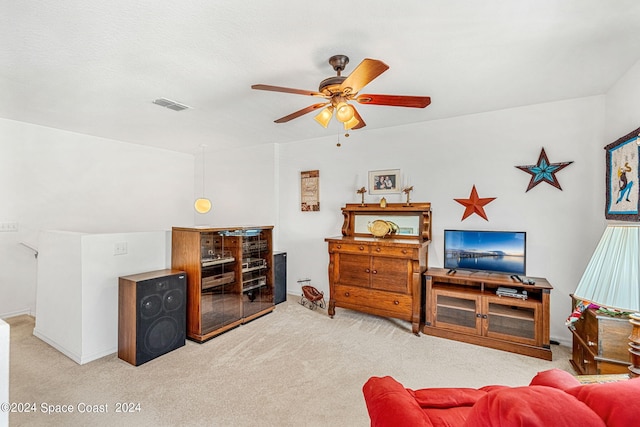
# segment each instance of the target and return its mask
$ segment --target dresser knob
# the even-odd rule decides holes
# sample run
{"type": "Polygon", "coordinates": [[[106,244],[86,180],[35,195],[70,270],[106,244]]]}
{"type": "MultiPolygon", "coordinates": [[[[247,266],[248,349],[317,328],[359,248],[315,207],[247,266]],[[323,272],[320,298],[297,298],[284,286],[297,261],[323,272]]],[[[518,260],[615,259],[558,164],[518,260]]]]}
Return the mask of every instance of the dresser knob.
{"type": "Polygon", "coordinates": [[[399,301],[398,300],[394,300],[394,304],[397,305],[399,305],[399,301]]]}
{"type": "Polygon", "coordinates": [[[587,341],[588,346],[593,347],[597,345],[595,342],[591,341],[587,341]]]}
{"type": "Polygon", "coordinates": [[[360,245],[359,250],[364,250],[364,248],[365,247],[361,246],[360,245]]]}
{"type": "Polygon", "coordinates": [[[381,248],[377,247],[379,248],[376,248],[376,251],[379,252],[381,251],[381,248]]]}
{"type": "Polygon", "coordinates": [[[403,254],[407,254],[407,250],[405,249],[403,249],[402,252],[403,254]]]}
{"type": "Polygon", "coordinates": [[[373,270],[372,273],[373,274],[377,274],[377,270],[373,270]]]}
{"type": "Polygon", "coordinates": [[[337,245],[337,249],[341,249],[341,245],[337,245]]]}
{"type": "Polygon", "coordinates": [[[368,269],[365,269],[366,274],[367,273],[370,273],[370,269],[366,268],[368,269]]]}
{"type": "Polygon", "coordinates": [[[345,292],[344,296],[345,295],[347,297],[351,296],[350,295],[350,293],[349,292],[345,292]]]}

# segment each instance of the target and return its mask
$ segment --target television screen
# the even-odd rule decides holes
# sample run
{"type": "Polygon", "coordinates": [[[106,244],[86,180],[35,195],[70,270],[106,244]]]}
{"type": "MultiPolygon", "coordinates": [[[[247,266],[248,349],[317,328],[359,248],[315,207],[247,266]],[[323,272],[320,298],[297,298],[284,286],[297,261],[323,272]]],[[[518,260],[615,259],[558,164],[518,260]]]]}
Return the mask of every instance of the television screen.
{"type": "Polygon", "coordinates": [[[517,275],[525,275],[526,265],[526,232],[496,231],[444,230],[444,236],[445,268],[452,270],[460,269],[465,270],[484,271],[517,275]]]}

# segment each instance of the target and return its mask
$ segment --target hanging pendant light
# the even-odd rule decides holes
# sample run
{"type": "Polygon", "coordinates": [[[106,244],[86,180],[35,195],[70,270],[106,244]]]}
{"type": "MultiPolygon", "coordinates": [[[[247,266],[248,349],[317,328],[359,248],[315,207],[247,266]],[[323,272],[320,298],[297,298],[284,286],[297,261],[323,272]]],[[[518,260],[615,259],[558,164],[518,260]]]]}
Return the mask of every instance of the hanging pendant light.
{"type": "Polygon", "coordinates": [[[202,197],[197,199],[194,204],[194,207],[197,212],[203,214],[209,212],[211,209],[212,205],[210,200],[204,197],[205,187],[205,145],[202,145],[202,197]]]}

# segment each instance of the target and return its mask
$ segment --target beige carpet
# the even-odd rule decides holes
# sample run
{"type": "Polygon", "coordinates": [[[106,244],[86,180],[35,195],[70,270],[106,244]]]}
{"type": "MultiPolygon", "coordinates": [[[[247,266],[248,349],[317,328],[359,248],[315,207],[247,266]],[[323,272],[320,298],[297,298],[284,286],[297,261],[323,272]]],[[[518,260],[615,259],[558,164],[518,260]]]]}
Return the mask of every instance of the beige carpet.
{"type": "Polygon", "coordinates": [[[11,326],[10,401],[35,403],[37,413],[10,414],[10,426],[325,426],[368,426],[369,420],[361,390],[362,385],[371,376],[391,375],[410,388],[441,386],[448,387],[475,387],[489,384],[524,385],[539,371],[557,367],[573,373],[569,364],[570,348],[554,346],[552,362],[423,335],[417,337],[411,333],[409,323],[338,309],[333,320],[322,310],[312,311],[298,304],[298,297],[289,294],[289,300],[277,306],[274,312],[202,344],[187,341],[187,345],[136,368],[112,355],[81,366],[32,335],[35,320],[27,315],[6,319],[11,326]],[[74,414],[44,414],[42,405],[72,405],[74,414]],[[84,405],[106,405],[107,413],[78,413],[84,405]],[[117,404],[135,403],[134,413],[116,413],[117,404]]]}

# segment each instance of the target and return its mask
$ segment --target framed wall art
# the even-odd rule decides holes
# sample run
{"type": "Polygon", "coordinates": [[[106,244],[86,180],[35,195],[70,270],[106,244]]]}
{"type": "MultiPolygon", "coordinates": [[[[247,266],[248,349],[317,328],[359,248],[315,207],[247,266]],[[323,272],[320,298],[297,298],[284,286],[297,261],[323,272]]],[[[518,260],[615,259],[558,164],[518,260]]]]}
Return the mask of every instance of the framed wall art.
{"type": "Polygon", "coordinates": [[[640,221],[639,205],[640,193],[638,188],[639,174],[640,127],[605,147],[606,153],[606,195],[605,218],[610,219],[628,221],[640,221]]]}
{"type": "Polygon", "coordinates": [[[369,193],[372,194],[386,194],[401,193],[401,185],[400,178],[401,180],[400,169],[390,169],[386,170],[368,171],[369,193]]]}
{"type": "Polygon", "coordinates": [[[313,170],[311,171],[305,171],[301,172],[301,211],[320,211],[319,198],[319,170],[313,170]]]}

